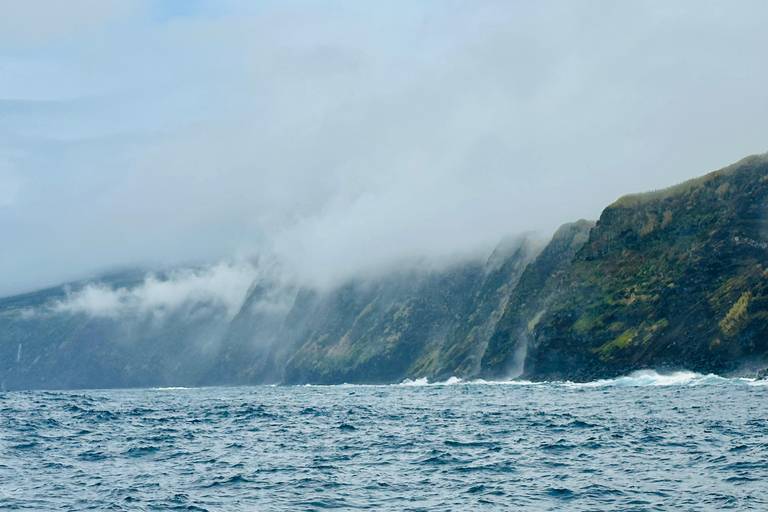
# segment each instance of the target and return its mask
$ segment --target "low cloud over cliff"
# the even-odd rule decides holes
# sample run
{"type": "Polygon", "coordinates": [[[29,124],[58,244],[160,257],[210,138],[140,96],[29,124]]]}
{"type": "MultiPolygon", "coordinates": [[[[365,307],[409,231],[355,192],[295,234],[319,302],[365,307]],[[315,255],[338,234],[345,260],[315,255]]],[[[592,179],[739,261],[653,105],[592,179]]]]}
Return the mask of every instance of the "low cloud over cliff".
{"type": "Polygon", "coordinates": [[[93,317],[110,317],[152,315],[157,318],[161,318],[167,313],[203,305],[222,309],[228,319],[232,318],[240,309],[250,286],[257,274],[256,268],[249,263],[229,264],[221,263],[215,266],[201,269],[186,269],[173,271],[166,279],[160,279],[153,274],[147,275],[142,283],[136,286],[116,287],[101,282],[88,284],[80,290],[67,292],[66,298],[57,300],[43,309],[36,310],[37,315],[47,312],[76,314],[83,313],[93,317]]]}
{"type": "MultiPolygon", "coordinates": [[[[703,2],[540,3],[520,2],[321,4],[226,2],[97,2],[72,0],[64,10],[57,2],[33,0],[0,5],[0,169],[1,295],[84,277],[114,266],[168,267],[228,260],[234,254],[275,254],[302,280],[323,283],[412,261],[448,261],[487,252],[505,234],[537,230],[550,234],[560,223],[580,218],[596,218],[601,208],[625,193],[667,186],[766,149],[766,34],[764,1],[729,4],[703,2]]],[[[208,297],[228,308],[251,282],[233,285],[222,295],[205,296],[203,282],[249,277],[249,270],[216,268],[183,281],[147,281],[141,289],[125,291],[93,286],[74,294],[58,308],[102,314],[173,307],[184,293],[208,297]]]]}

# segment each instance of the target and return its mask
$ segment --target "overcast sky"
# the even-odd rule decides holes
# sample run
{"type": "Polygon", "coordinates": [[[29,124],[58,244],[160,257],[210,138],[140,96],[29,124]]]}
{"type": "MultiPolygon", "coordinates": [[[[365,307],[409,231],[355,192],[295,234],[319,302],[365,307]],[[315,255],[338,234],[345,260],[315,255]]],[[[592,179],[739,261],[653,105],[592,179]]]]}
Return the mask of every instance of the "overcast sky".
{"type": "Polygon", "coordinates": [[[414,259],[442,259],[490,250],[502,236],[532,230],[550,233],[565,221],[598,217],[602,208],[622,195],[671,185],[768,149],[768,8],[765,0],[732,2],[528,2],[424,2],[329,2],[14,0],[0,3],[0,296],[46,286],[119,266],[212,263],[263,253],[275,254],[303,278],[328,281],[414,259]]]}

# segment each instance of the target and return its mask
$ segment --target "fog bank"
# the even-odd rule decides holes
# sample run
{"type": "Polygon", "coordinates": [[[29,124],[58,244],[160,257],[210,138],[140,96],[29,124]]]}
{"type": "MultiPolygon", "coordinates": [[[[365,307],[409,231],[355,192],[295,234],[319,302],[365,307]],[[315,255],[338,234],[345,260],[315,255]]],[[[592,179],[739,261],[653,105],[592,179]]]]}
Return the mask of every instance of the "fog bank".
{"type": "Polygon", "coordinates": [[[668,186],[737,161],[747,154],[767,151],[768,63],[765,2],[583,2],[359,3],[131,2],[70,1],[63,10],[58,3],[36,0],[0,5],[0,231],[2,235],[0,296],[50,285],[120,265],[172,266],[203,263],[214,268],[184,281],[147,281],[139,291],[121,292],[93,285],[58,305],[61,310],[101,314],[173,307],[187,295],[215,300],[229,311],[251,285],[249,269],[214,266],[235,256],[275,256],[298,281],[325,284],[396,267],[405,262],[449,262],[488,253],[504,235],[535,230],[548,235],[564,222],[598,216],[602,208],[624,194],[668,186]],[[222,295],[206,295],[207,283],[215,282],[222,295]]]}

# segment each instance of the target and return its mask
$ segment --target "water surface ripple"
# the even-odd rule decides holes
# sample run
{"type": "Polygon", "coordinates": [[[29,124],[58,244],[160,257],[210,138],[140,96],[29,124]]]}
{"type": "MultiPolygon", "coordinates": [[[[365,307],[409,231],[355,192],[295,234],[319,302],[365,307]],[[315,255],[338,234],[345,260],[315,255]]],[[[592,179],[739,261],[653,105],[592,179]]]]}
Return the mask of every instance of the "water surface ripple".
{"type": "Polygon", "coordinates": [[[349,386],[110,390],[70,392],[0,392],[0,510],[182,510],[197,511],[361,509],[394,510],[567,510],[571,511],[766,510],[768,506],[768,388],[759,382],[690,375],[672,378],[649,374],[581,385],[565,383],[526,384],[458,383],[439,385],[349,386]]]}

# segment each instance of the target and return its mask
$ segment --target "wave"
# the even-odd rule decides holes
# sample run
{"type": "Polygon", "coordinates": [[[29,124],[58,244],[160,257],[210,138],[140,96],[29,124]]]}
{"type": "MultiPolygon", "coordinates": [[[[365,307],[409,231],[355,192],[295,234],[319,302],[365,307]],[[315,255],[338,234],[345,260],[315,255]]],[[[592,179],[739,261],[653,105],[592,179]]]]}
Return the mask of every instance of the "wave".
{"type": "Polygon", "coordinates": [[[488,380],[480,379],[466,380],[453,376],[444,381],[430,382],[427,377],[413,379],[407,378],[401,382],[392,384],[304,384],[303,387],[386,387],[390,386],[403,387],[432,387],[462,385],[467,386],[479,385],[484,386],[541,386],[574,388],[631,387],[697,386],[708,385],[730,385],[728,384],[768,387],[768,380],[743,377],[732,378],[719,376],[714,374],[704,374],[688,371],[680,371],[669,373],[662,373],[652,370],[639,370],[627,375],[609,379],[603,379],[587,382],[555,381],[505,380],[488,380]]]}
{"type": "Polygon", "coordinates": [[[704,375],[688,371],[680,371],[667,374],[661,374],[652,370],[642,370],[634,372],[627,376],[623,376],[611,379],[602,379],[595,381],[583,383],[575,383],[567,381],[564,384],[569,387],[605,387],[607,386],[626,387],[663,386],[686,385],[694,385],[708,383],[723,383],[730,380],[713,374],[704,375]]]}
{"type": "Polygon", "coordinates": [[[430,382],[427,377],[423,377],[415,379],[411,379],[407,378],[400,383],[388,384],[353,384],[349,383],[335,384],[303,384],[302,387],[379,387],[397,386],[410,387],[437,386],[448,386],[462,383],[469,384],[476,382],[474,381],[464,381],[460,378],[453,376],[444,381],[430,382]]]}
{"type": "Polygon", "coordinates": [[[759,380],[752,378],[730,378],[712,374],[704,374],[688,371],[680,371],[667,374],[661,374],[652,370],[643,370],[634,372],[629,375],[610,379],[606,379],[585,383],[573,383],[569,382],[563,383],[570,387],[603,387],[607,386],[624,387],[669,386],[690,386],[735,384],[761,386],[768,386],[768,380],[759,380]]]}
{"type": "Polygon", "coordinates": [[[482,379],[475,379],[477,380],[468,381],[468,384],[489,385],[496,385],[519,386],[529,386],[533,385],[552,384],[547,381],[543,381],[537,382],[526,380],[513,380],[491,381],[486,380],[482,379]]]}
{"type": "Polygon", "coordinates": [[[544,381],[540,382],[522,381],[486,381],[482,380],[472,381],[473,383],[484,384],[547,385],[561,386],[569,388],[625,387],[668,386],[690,386],[736,384],[755,386],[768,386],[768,381],[742,377],[736,378],[729,378],[711,374],[704,374],[688,371],[680,371],[669,373],[659,373],[653,370],[639,370],[627,375],[609,379],[602,379],[594,381],[579,383],[568,381],[544,381]]]}
{"type": "Polygon", "coordinates": [[[424,377],[413,380],[407,379],[396,385],[401,386],[411,386],[415,387],[424,386],[440,386],[455,385],[461,383],[463,379],[453,376],[445,381],[430,383],[427,377],[424,377]]]}
{"type": "Polygon", "coordinates": [[[768,386],[768,380],[742,377],[734,378],[723,377],[713,374],[704,374],[688,371],[680,371],[669,373],[662,373],[652,370],[639,370],[628,375],[609,379],[603,379],[587,382],[555,381],[505,380],[497,381],[491,381],[479,379],[465,381],[456,377],[452,377],[445,381],[441,382],[430,383],[426,377],[413,380],[407,378],[396,386],[440,386],[460,384],[469,385],[539,386],[560,386],[568,388],[628,387],[665,386],[691,386],[737,384],[753,386],[768,386]]]}

